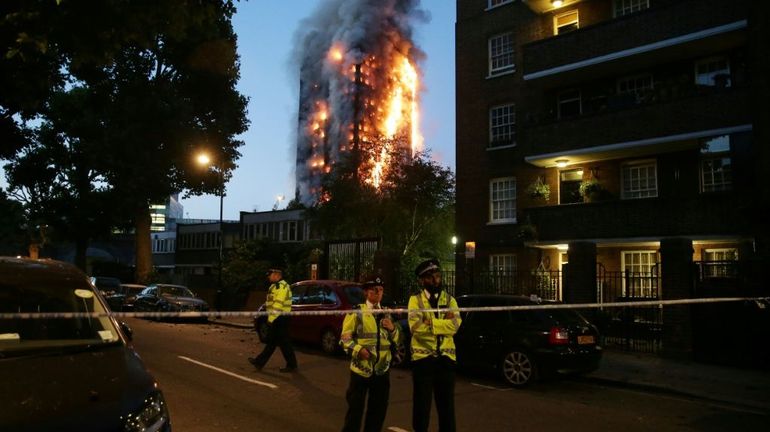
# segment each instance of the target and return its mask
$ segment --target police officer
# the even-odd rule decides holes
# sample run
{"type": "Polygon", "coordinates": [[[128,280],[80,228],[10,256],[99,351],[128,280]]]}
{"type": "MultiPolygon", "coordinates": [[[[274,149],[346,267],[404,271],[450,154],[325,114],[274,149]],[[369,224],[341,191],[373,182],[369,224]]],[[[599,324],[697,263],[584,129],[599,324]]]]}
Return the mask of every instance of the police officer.
{"type": "Polygon", "coordinates": [[[441,282],[441,270],[438,260],[432,259],[421,262],[416,268],[415,273],[422,291],[410,297],[408,320],[412,336],[411,343],[413,387],[413,416],[412,421],[414,432],[426,432],[429,425],[432,398],[435,397],[440,432],[454,432],[456,428],[454,405],[454,390],[456,353],[453,337],[461,325],[461,321],[456,301],[450,294],[443,290],[441,282]],[[438,312],[424,312],[423,309],[442,309],[438,312]]]}
{"type": "Polygon", "coordinates": [[[297,363],[294,351],[289,338],[288,330],[290,317],[286,315],[278,315],[277,312],[291,312],[292,296],[290,285],[283,279],[283,270],[276,267],[267,270],[267,276],[271,285],[269,289],[265,306],[268,316],[267,322],[269,326],[266,344],[262,352],[256,357],[251,357],[247,360],[260,371],[270,358],[276,347],[279,347],[286,362],[286,366],[278,370],[282,372],[293,372],[297,370],[297,363]]]}
{"type": "Polygon", "coordinates": [[[381,308],[384,287],[380,276],[368,276],[362,286],[366,297],[366,302],[360,305],[361,313],[349,313],[344,320],[340,344],[351,356],[350,371],[350,382],[346,394],[348,405],[343,432],[361,432],[361,423],[366,402],[366,413],[363,430],[367,432],[382,431],[388,405],[390,384],[389,371],[391,359],[391,345],[399,343],[400,334],[398,325],[394,323],[389,314],[374,312],[381,308]]]}

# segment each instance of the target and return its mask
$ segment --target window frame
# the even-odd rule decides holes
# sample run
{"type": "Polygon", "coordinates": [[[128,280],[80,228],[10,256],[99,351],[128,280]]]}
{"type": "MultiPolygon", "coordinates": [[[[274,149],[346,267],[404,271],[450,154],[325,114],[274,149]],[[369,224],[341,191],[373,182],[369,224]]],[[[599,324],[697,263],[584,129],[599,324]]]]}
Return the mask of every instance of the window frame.
{"type": "MultiPolygon", "coordinates": [[[[645,160],[640,160],[623,163],[621,167],[621,181],[620,188],[621,194],[621,199],[625,200],[630,199],[638,199],[655,198],[659,196],[659,188],[657,172],[657,161],[653,159],[647,159],[645,160]],[[645,189],[640,188],[629,190],[626,187],[627,169],[632,168],[648,168],[652,167],[654,186],[653,190],[649,188],[645,189]],[[643,193],[649,193],[646,195],[643,193]]],[[[649,179],[646,179],[647,183],[649,183],[649,179]]]]}
{"type": "Polygon", "coordinates": [[[516,68],[514,40],[512,31],[496,34],[488,38],[488,77],[495,77],[515,72],[516,68]],[[510,47],[510,51],[502,52],[502,47],[505,47],[505,41],[501,42],[501,53],[494,55],[493,52],[493,41],[504,38],[505,37],[509,37],[508,44],[510,47]],[[502,58],[509,55],[510,55],[510,63],[503,66],[494,67],[495,60],[502,58]]]}
{"type": "Polygon", "coordinates": [[[580,29],[580,24],[579,13],[578,9],[573,9],[568,11],[564,11],[558,14],[554,14],[553,19],[553,34],[556,36],[574,31],[580,29]],[[558,22],[560,18],[575,14],[575,19],[567,24],[558,25],[558,22]],[[576,26],[574,29],[563,32],[560,32],[559,29],[565,27],[572,26],[574,23],[576,26]]]}
{"type": "Polygon", "coordinates": [[[511,176],[509,177],[505,177],[493,178],[489,180],[489,224],[508,224],[517,223],[516,213],[517,207],[517,186],[516,177],[511,176]],[[505,189],[505,191],[511,191],[511,196],[504,199],[499,199],[495,200],[494,195],[495,195],[494,186],[508,182],[513,186],[505,189]],[[500,208],[496,210],[495,204],[501,203],[501,204],[507,202],[513,203],[510,209],[500,208]],[[496,218],[495,213],[505,213],[510,210],[511,217],[502,217],[496,218]]]}
{"type": "Polygon", "coordinates": [[[730,59],[729,57],[722,55],[718,56],[714,56],[698,59],[700,60],[695,61],[694,68],[694,83],[696,86],[713,87],[717,87],[717,84],[714,78],[719,75],[727,73],[727,81],[724,87],[731,87],[732,83],[732,71],[730,59]],[[711,65],[723,61],[726,63],[726,69],[715,71],[711,71],[701,74],[698,69],[703,65],[711,65]],[[711,79],[710,83],[698,79],[702,76],[707,76],[711,79]]]}
{"type": "MultiPolygon", "coordinates": [[[[658,250],[621,250],[621,269],[623,274],[622,281],[622,293],[623,297],[628,297],[628,292],[630,288],[633,291],[639,290],[640,295],[633,294],[631,297],[642,298],[651,298],[655,297],[653,290],[657,291],[657,287],[653,287],[653,282],[654,278],[658,284],[660,258],[658,250]],[[633,280],[642,282],[639,287],[634,286],[629,288],[627,284],[626,272],[627,268],[627,255],[640,255],[644,254],[655,259],[645,264],[640,263],[638,266],[646,265],[648,269],[645,271],[632,272],[630,273],[649,274],[649,277],[641,277],[633,280]]],[[[633,262],[631,265],[634,266],[633,262]]]]}
{"type": "Polygon", "coordinates": [[[613,0],[613,17],[617,18],[639,12],[650,8],[649,0],[613,0]],[[621,8],[619,9],[618,6],[619,2],[621,4],[621,8]],[[631,4],[628,6],[625,5],[626,2],[631,4]],[[637,5],[641,7],[634,7],[637,5]],[[621,10],[621,13],[617,13],[621,10]],[[640,6],[643,4],[645,6],[640,6]]]}
{"type": "Polygon", "coordinates": [[[582,93],[581,89],[577,88],[572,88],[559,92],[557,96],[557,115],[559,119],[568,118],[573,118],[582,115],[582,93]],[[564,103],[576,102],[577,100],[578,106],[578,110],[577,114],[572,115],[564,116],[562,107],[564,103]],[[577,97],[562,100],[562,96],[566,94],[573,92],[577,92],[577,97]]]}
{"type": "Polygon", "coordinates": [[[491,10],[514,2],[515,0],[487,0],[487,6],[486,11],[491,10]],[[497,5],[492,3],[496,1],[497,1],[497,5]]]}
{"type": "Polygon", "coordinates": [[[493,106],[489,108],[489,115],[488,119],[489,123],[489,141],[488,146],[490,149],[495,148],[515,146],[516,142],[516,118],[515,103],[507,103],[493,106]],[[506,118],[511,119],[509,123],[502,124],[495,126],[493,123],[493,112],[496,110],[501,110],[503,109],[509,109],[509,113],[498,116],[498,118],[506,118]],[[509,130],[506,137],[505,134],[500,134],[501,137],[497,138],[494,132],[495,128],[508,128],[509,130]]]}

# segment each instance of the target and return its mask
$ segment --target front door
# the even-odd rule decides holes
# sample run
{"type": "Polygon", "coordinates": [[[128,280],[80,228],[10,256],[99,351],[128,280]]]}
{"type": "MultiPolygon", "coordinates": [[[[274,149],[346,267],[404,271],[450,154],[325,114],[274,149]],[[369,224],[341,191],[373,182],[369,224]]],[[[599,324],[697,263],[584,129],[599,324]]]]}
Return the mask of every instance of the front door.
{"type": "Polygon", "coordinates": [[[560,172],[559,202],[562,204],[576,203],[583,202],[583,199],[580,194],[580,184],[582,180],[583,172],[582,168],[566,170],[560,172]]]}

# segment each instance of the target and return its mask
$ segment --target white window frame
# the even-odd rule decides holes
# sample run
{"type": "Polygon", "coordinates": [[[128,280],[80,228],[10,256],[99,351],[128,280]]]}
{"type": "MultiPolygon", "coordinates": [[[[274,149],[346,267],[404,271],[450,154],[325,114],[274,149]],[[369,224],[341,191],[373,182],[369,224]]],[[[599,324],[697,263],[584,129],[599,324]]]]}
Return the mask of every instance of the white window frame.
{"type": "Polygon", "coordinates": [[[722,56],[717,56],[697,60],[694,66],[695,85],[715,87],[716,85],[714,78],[719,75],[727,75],[726,87],[731,87],[731,67],[729,58],[722,56]],[[725,68],[719,69],[709,70],[705,72],[701,72],[701,67],[706,66],[710,67],[721,62],[725,62],[725,68]]]}
{"type": "Polygon", "coordinates": [[[634,13],[649,8],[649,0],[613,0],[613,11],[614,17],[618,17],[634,13]]]}
{"type": "Polygon", "coordinates": [[[515,71],[515,54],[513,32],[507,32],[492,36],[488,40],[488,46],[489,76],[492,77],[510,73],[515,71]],[[503,60],[510,56],[510,61],[503,64],[503,60]],[[508,51],[504,51],[507,47],[508,51]],[[495,64],[499,62],[499,66],[495,64]],[[505,38],[508,39],[506,43],[505,38]]]}
{"type": "Polygon", "coordinates": [[[657,162],[654,160],[643,160],[641,161],[636,161],[623,164],[621,168],[621,199],[635,199],[652,198],[658,196],[657,169],[657,162]],[[648,174],[652,172],[652,176],[642,177],[642,174],[648,174]]]}
{"type": "Polygon", "coordinates": [[[514,104],[504,104],[491,107],[489,111],[489,148],[515,145],[515,136],[516,116],[514,104]],[[495,124],[496,119],[500,121],[500,124],[495,124]],[[501,131],[496,133],[496,130],[501,131]]]}
{"type": "Polygon", "coordinates": [[[500,292],[511,292],[516,288],[517,282],[517,258],[515,254],[491,254],[489,257],[489,268],[490,272],[489,276],[491,285],[496,288],[500,292]]]}
{"type": "Polygon", "coordinates": [[[564,34],[559,31],[560,28],[568,26],[573,24],[577,24],[577,28],[580,29],[579,17],[579,13],[577,9],[575,9],[556,14],[554,15],[553,20],[553,30],[555,35],[564,34]],[[564,24],[559,25],[558,23],[559,19],[570,15],[574,15],[576,17],[572,20],[564,24]]]}
{"type": "Polygon", "coordinates": [[[701,192],[706,193],[732,190],[732,160],[729,154],[723,154],[719,155],[710,155],[702,157],[700,170],[701,174],[701,192]],[[720,168],[715,168],[715,161],[720,161],[720,168]],[[729,161],[725,165],[724,161],[729,161]]]}
{"type": "Polygon", "coordinates": [[[516,177],[492,178],[489,183],[489,224],[495,224],[516,223],[516,206],[517,202],[516,197],[516,177]],[[500,186],[499,190],[496,193],[496,186],[500,186]],[[505,196],[497,196],[503,194],[505,196]]]}
{"type": "Polygon", "coordinates": [[[504,5],[509,4],[514,2],[514,0],[489,0],[487,1],[488,5],[486,10],[490,10],[504,5]]]}
{"type": "Polygon", "coordinates": [[[653,285],[658,283],[658,268],[659,261],[658,252],[653,250],[625,250],[621,252],[621,267],[623,275],[622,291],[624,297],[628,296],[629,290],[631,296],[636,297],[649,298],[654,297],[653,285]],[[626,270],[630,270],[631,281],[633,282],[633,286],[627,286],[629,281],[626,277],[626,270]],[[633,262],[633,257],[639,257],[638,262],[633,262]],[[629,257],[632,257],[631,264],[627,262],[629,257]],[[643,262],[645,256],[647,262],[643,262]]]}

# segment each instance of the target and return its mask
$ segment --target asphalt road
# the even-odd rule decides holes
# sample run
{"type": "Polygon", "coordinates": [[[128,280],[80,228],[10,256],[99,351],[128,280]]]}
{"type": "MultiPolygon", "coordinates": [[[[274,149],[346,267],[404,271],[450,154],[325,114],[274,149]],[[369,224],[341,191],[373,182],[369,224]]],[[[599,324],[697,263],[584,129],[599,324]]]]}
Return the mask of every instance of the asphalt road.
{"type": "MultiPolygon", "coordinates": [[[[349,378],[348,362],[343,356],[330,357],[311,346],[296,346],[300,372],[295,374],[280,374],[277,369],[284,365],[279,349],[261,373],[257,371],[245,360],[262,348],[252,331],[210,324],[156,322],[133,319],[127,321],[134,331],[134,346],[163,389],[171,413],[173,429],[181,432],[216,431],[340,431],[346,408],[344,396],[349,378]]],[[[765,430],[770,416],[705,401],[601,385],[581,379],[562,379],[538,384],[524,390],[509,389],[492,377],[464,374],[458,375],[456,386],[457,431],[509,431],[518,430],[541,431],[686,431],[765,430]]],[[[411,378],[409,369],[394,369],[391,374],[391,399],[385,425],[387,431],[411,431],[411,378]]],[[[437,430],[435,408],[430,430],[437,430]]]]}

